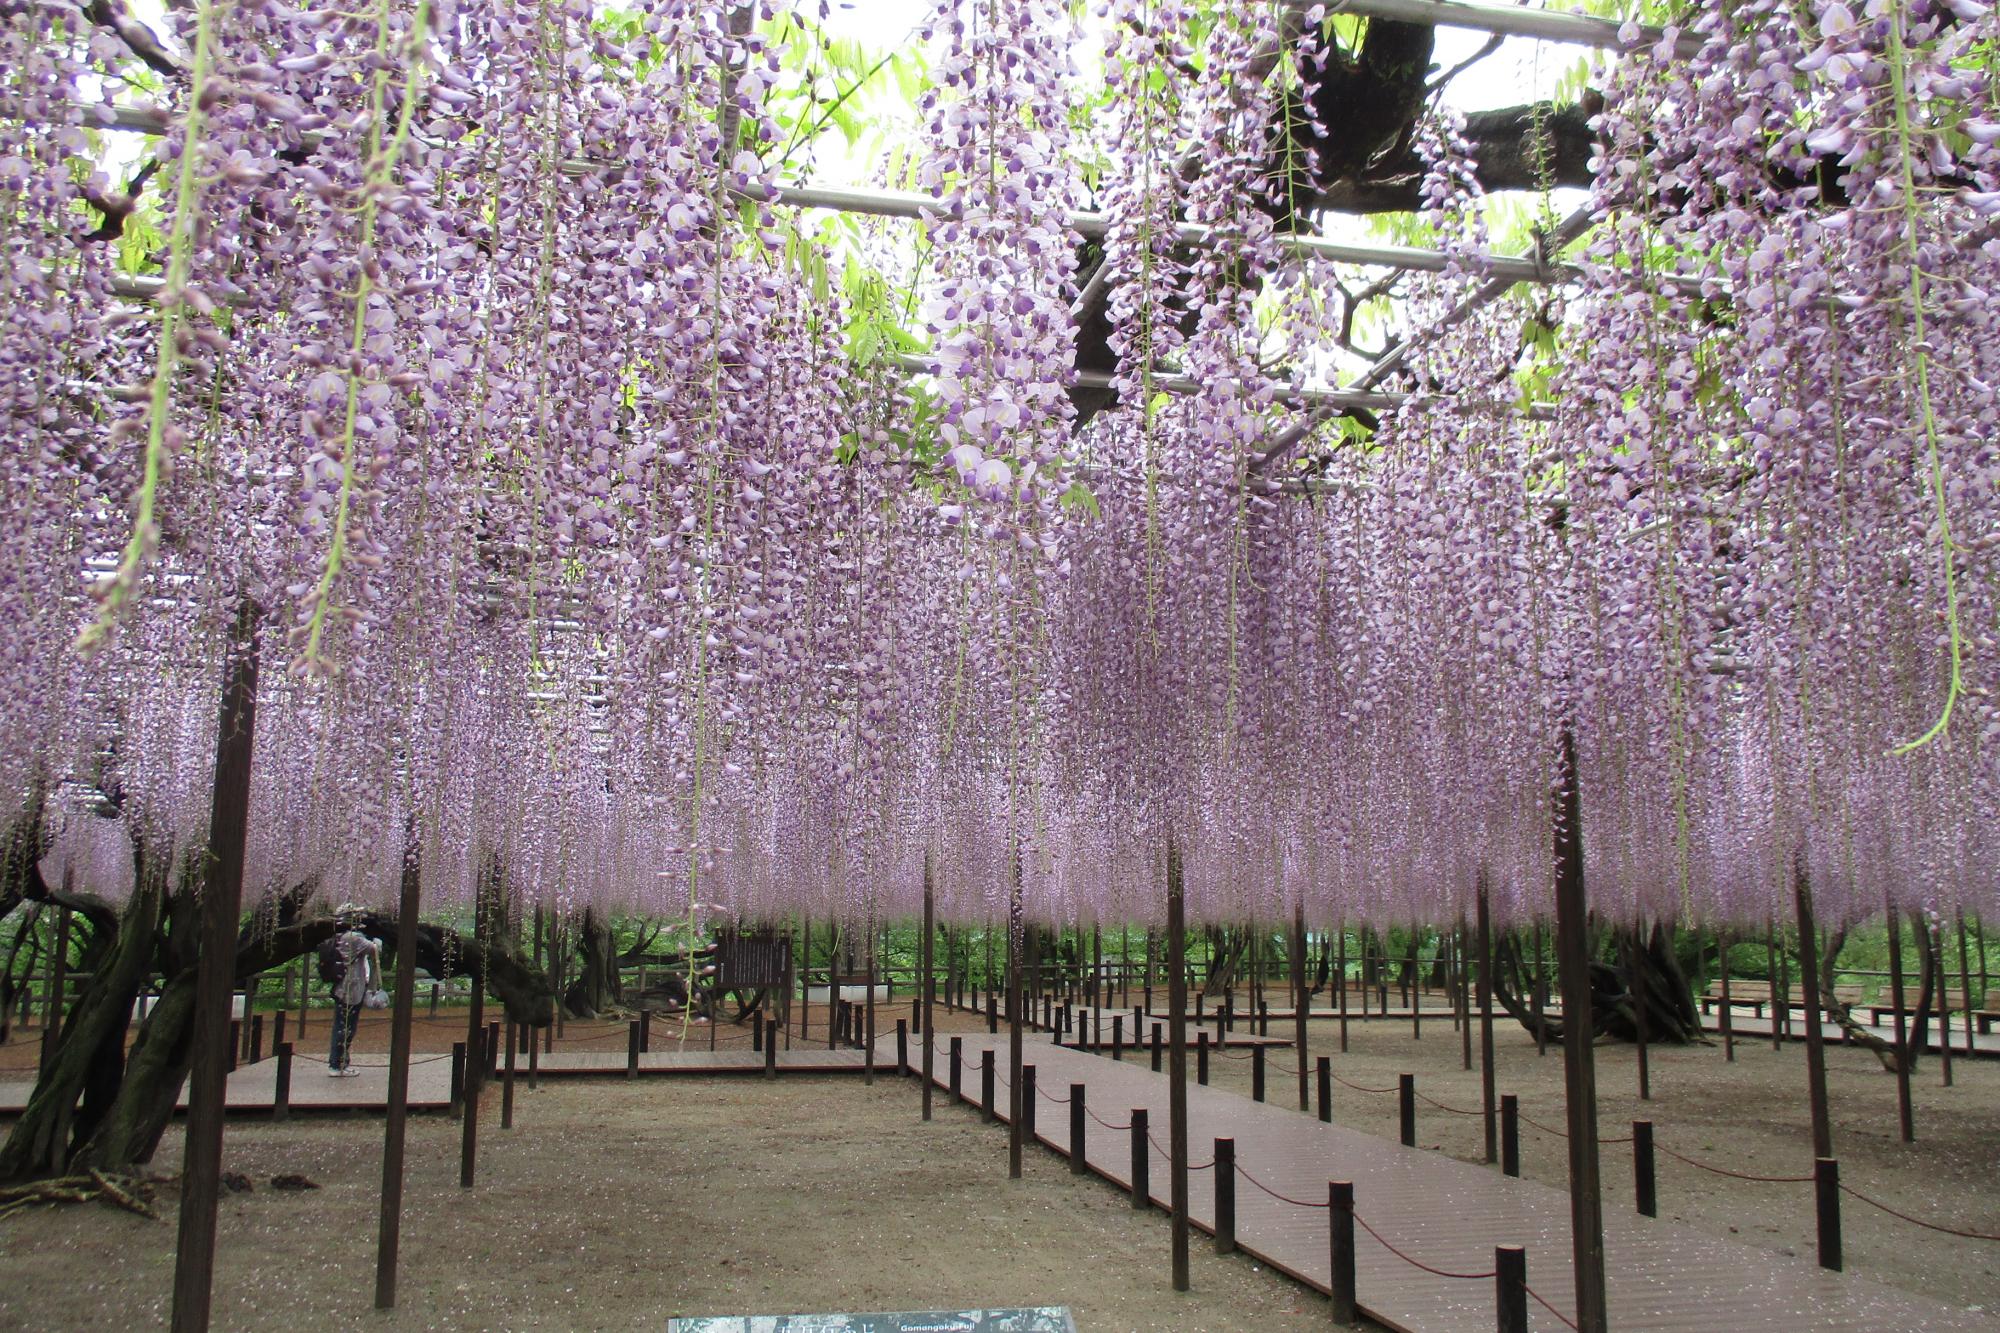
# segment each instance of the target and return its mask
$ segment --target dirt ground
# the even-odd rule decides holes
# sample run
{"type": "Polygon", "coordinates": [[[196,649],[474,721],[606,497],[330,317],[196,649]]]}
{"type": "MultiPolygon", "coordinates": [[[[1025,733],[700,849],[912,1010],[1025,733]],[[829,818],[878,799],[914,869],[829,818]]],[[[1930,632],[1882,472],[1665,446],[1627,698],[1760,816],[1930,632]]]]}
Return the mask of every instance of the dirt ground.
{"type": "MultiPolygon", "coordinates": [[[[443,1117],[412,1118],[402,1300],[383,1328],[656,1328],[672,1313],[1069,1303],[1084,1330],[1280,1330],[1324,1323],[1324,1300],[1240,1257],[1218,1260],[1196,1236],[1193,1294],[1167,1290],[1165,1215],[1131,1213],[1123,1196],[1095,1179],[1079,1181],[1049,1152],[1029,1153],[1025,1182],[1006,1182],[1004,1133],[941,1101],[933,1125],[918,1122],[914,1085],[885,1076],[870,1090],[853,1079],[555,1082],[521,1095],[516,1129],[502,1133],[492,1106],[482,1123],[481,1187],[457,1190],[457,1123],[443,1117]]],[[[1739,1040],[1734,1064],[1717,1047],[1652,1048],[1652,1101],[1638,1100],[1633,1047],[1615,1043],[1597,1048],[1602,1132],[1619,1138],[1636,1116],[1656,1123],[1660,1215],[1789,1255],[1814,1253],[1811,1188],[1733,1180],[1676,1161],[1666,1149],[1751,1175],[1803,1175],[1811,1169],[1802,1046],[1773,1051],[1768,1040],[1739,1040]]],[[[261,1185],[223,1203],[217,1324],[248,1329],[311,1306],[342,1327],[370,1318],[381,1120],[343,1117],[230,1124],[226,1162],[261,1185]],[[301,1170],[326,1188],[298,1196],[262,1188],[273,1174],[301,1170]]],[[[1948,1090],[1932,1058],[1914,1081],[1917,1143],[1897,1141],[1894,1080],[1865,1051],[1828,1047],[1836,1152],[1847,1184],[1904,1212],[1966,1229],[2000,1232],[2000,1061],[1960,1061],[1948,1090]]],[[[92,1205],[0,1220],[0,1328],[96,1328],[114,1310],[125,1327],[164,1323],[174,1230],[92,1205]]],[[[1407,1020],[1354,1022],[1342,1056],[1334,1022],[1314,1021],[1309,1039],[1348,1083],[1389,1089],[1403,1070],[1417,1075],[1419,1146],[1480,1161],[1480,1120],[1433,1107],[1477,1108],[1479,1073],[1462,1071],[1460,1038],[1441,1011],[1414,1041],[1407,1020]]],[[[1922,1231],[1848,1198],[1842,1209],[1848,1269],[1878,1281],[1973,1309],[2000,1310],[2000,1245],[1922,1231]]],[[[1562,1125],[1561,1051],[1538,1057],[1527,1033],[1496,1021],[1498,1090],[1518,1095],[1525,1120],[1562,1125]]],[[[1394,1140],[1398,1098],[1334,1084],[1336,1121],[1394,1140]]],[[[1522,1124],[1523,1174],[1560,1189],[1567,1183],[1563,1140],[1522,1124]]],[[[1607,1144],[1603,1158],[1607,1210],[1634,1207],[1629,1148],[1607,1144]]],[[[464,1035],[465,1012],[418,1013],[417,1050],[442,1050],[464,1035]]],[[[624,1048],[623,1023],[569,1023],[557,1049],[624,1048]]],[[[1271,1100],[1296,1104],[1293,1053],[1276,1050],[1268,1073],[1271,1100]]],[[[1251,1061],[1214,1055],[1211,1084],[1250,1094],[1251,1061]]],[[[387,1015],[367,1014],[356,1046],[364,1061],[387,1050],[387,1015]]],[[[33,1031],[0,1049],[0,1070],[32,1065],[33,1031]]],[[[748,1046],[749,1030],[725,1024],[715,1034],[721,1048],[748,1046]]],[[[671,1049],[681,1024],[655,1020],[653,1049],[671,1049]]],[[[877,1007],[881,1032],[909,1011],[902,1001],[877,1007]]],[[[304,1041],[316,1051],[329,1021],[315,1010],[304,1041]]],[[[941,1030],[984,1029],[974,1015],[949,1014],[941,1030]]],[[[178,1124],[156,1167],[178,1169],[178,1124]]],[[[686,1044],[705,1048],[707,1029],[691,1025],[686,1044]]]]}
{"type": "MultiPolygon", "coordinates": [[[[1218,1259],[1196,1235],[1189,1295],[1170,1291],[1166,1215],[1133,1213],[1125,1196],[1093,1178],[1076,1179],[1053,1153],[1029,1152],[1023,1182],[1007,1181],[1004,1131],[941,1101],[933,1123],[920,1122],[915,1084],[883,1075],[871,1089],[856,1079],[565,1081],[518,1091],[516,1128],[501,1132],[493,1093],[482,1120],[479,1187],[458,1189],[458,1124],[442,1115],[412,1117],[399,1309],[381,1317],[371,1311],[382,1123],[376,1116],[300,1117],[285,1125],[239,1119],[228,1126],[224,1168],[250,1176],[258,1188],[223,1197],[218,1244],[216,1323],[220,1329],[313,1325],[394,1329],[660,1329],[672,1314],[1068,1304],[1083,1331],[1280,1330],[1324,1325],[1325,1300],[1241,1257],[1218,1259]],[[274,1174],[304,1172],[323,1188],[284,1194],[267,1187],[274,1174]]],[[[0,1328],[48,1330],[163,1327],[168,1315],[175,1228],[93,1204],[35,1211],[0,1221],[0,1328]]],[[[168,1174],[179,1168],[178,1123],[155,1166],[168,1174]]],[[[176,1195],[159,1201],[169,1219],[176,1195]]]]}

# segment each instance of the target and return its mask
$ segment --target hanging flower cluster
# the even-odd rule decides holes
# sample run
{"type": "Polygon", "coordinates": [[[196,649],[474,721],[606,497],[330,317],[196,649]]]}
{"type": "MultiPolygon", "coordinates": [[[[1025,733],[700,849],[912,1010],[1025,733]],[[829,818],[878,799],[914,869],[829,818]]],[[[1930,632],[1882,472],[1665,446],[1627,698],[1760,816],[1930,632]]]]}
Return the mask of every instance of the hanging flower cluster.
{"type": "Polygon", "coordinates": [[[1166,846],[1179,846],[1198,918],[1454,923],[1484,885],[1502,922],[1547,909],[1555,754],[1576,742],[1590,892],[1600,913],[1762,921],[1807,877],[1830,920],[1882,907],[1994,910],[2000,771],[1996,282],[2000,138],[1986,58],[2000,32],[1978,4],[1716,5],[1616,69],[1602,119],[1595,230],[1578,275],[1534,306],[1482,300],[1493,249],[1471,147],[1442,112],[1414,132],[1442,272],[1408,283],[1407,400],[1361,429],[1307,434],[1307,464],[1268,462],[1270,440],[1311,414],[1347,332],[1321,295],[1329,273],[1277,229],[1270,131],[1304,78],[1281,9],[1105,0],[1103,115],[1086,125],[1074,6],[1043,0],[937,4],[918,178],[934,202],[913,253],[928,374],[843,349],[849,311],[781,197],[771,3],[381,0],[339,12],[252,0],[203,0],[171,10],[172,40],[145,51],[58,3],[0,15],[0,544],[0,782],[69,872],[108,894],[130,873],[181,874],[206,830],[219,662],[246,603],[262,635],[250,890],[388,900],[414,827],[432,903],[466,905],[496,867],[519,899],[679,916],[880,918],[914,908],[929,864],[947,919],[1156,920],[1166,846]],[[102,126],[156,114],[119,89],[141,58],[165,81],[146,227],[103,167],[102,126]],[[1553,398],[1515,403],[1523,348],[1555,343],[1553,398]],[[1110,374],[1073,383],[1079,319],[1110,374]],[[1101,250],[1071,228],[1087,179],[1101,250]]]}

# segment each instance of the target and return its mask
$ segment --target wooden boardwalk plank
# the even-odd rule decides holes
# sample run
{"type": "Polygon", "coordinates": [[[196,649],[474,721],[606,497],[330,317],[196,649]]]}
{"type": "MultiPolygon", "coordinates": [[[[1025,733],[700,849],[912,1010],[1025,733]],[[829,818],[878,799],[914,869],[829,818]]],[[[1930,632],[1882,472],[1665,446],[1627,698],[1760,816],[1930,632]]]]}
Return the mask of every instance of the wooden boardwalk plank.
{"type": "MultiPolygon", "coordinates": [[[[1567,1196],[1559,1191],[1431,1152],[1410,1149],[1231,1093],[1190,1084],[1188,1090],[1191,1166],[1208,1162],[1217,1136],[1234,1138],[1239,1169],[1236,1198],[1238,1248],[1324,1292],[1330,1265],[1325,1208],[1301,1206],[1263,1193],[1244,1176],[1305,1204],[1323,1204],[1329,1179],[1353,1180],[1357,1215],[1395,1246],[1436,1269],[1489,1274],[1496,1244],[1525,1245],[1530,1285],[1565,1317],[1574,1317],[1567,1196]]],[[[1605,1219],[1611,1324],[1622,1330],[1818,1330],[1846,1333],[1986,1328],[1980,1317],[1795,1259],[1714,1238],[1690,1227],[1622,1213],[1605,1219]]],[[[1147,1108],[1155,1142],[1151,1197],[1166,1207],[1167,1079],[1143,1065],[1044,1044],[1029,1048],[1040,1093],[1035,1137],[1062,1152],[1068,1145],[1068,1087],[1080,1081],[1086,1088],[1086,1163],[1098,1175],[1129,1188],[1129,1111],[1147,1108]]],[[[1496,1320],[1493,1282],[1437,1276],[1412,1267],[1357,1227],[1357,1286],[1363,1311],[1389,1328],[1430,1333],[1486,1333],[1496,1320]]],[[[1191,1173],[1191,1212],[1198,1227],[1213,1228],[1213,1167],[1191,1173]]],[[[976,1096],[979,1052],[989,1046],[1004,1051],[1005,1035],[963,1034],[969,1092],[976,1096]]],[[[934,1078],[948,1086],[949,1034],[941,1034],[934,1078]]],[[[1563,1326],[1539,1306],[1530,1308],[1531,1328],[1556,1331],[1563,1326]]]]}

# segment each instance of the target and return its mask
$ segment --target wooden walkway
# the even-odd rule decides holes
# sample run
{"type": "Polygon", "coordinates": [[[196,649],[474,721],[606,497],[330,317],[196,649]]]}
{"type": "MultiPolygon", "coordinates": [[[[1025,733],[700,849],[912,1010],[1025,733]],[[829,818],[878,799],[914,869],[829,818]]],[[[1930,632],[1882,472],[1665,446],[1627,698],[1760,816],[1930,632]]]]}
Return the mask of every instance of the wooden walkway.
{"type": "MultiPolygon", "coordinates": [[[[323,1060],[299,1057],[293,1064],[289,1104],[293,1111],[385,1111],[387,1103],[387,1056],[379,1054],[356,1056],[356,1077],[327,1078],[323,1060]]],[[[764,1072],[763,1054],[745,1050],[652,1051],[639,1056],[638,1075],[756,1075],[764,1072]]],[[[277,1060],[269,1058],[241,1066],[227,1077],[227,1109],[231,1113],[270,1114],[276,1100],[277,1060]]],[[[442,1110],[450,1105],[450,1055],[426,1052],[412,1057],[408,1104],[412,1110],[442,1110]]],[[[539,1056],[540,1077],[623,1077],[628,1057],[622,1052],[563,1051],[539,1056]]],[[[776,1071],[781,1074],[863,1074],[865,1053],[852,1050],[799,1049],[777,1052],[776,1071]]],[[[34,1087],[32,1079],[0,1082],[0,1117],[23,1112],[34,1087]]],[[[878,1056],[877,1073],[894,1075],[893,1038],[885,1062],[878,1056]]],[[[526,1087],[528,1075],[525,1057],[517,1057],[516,1087],[526,1087]]],[[[185,1088],[176,1109],[186,1108],[185,1088]]],[[[488,1083],[489,1092],[499,1084],[498,1075],[488,1083]]]]}
{"type": "MultiPolygon", "coordinates": [[[[1239,1249],[1324,1292],[1328,1288],[1330,1259],[1325,1197],[1328,1180],[1353,1181],[1357,1216],[1357,1291],[1364,1314],[1391,1329],[1432,1333],[1486,1333],[1495,1323],[1494,1246],[1525,1245],[1530,1287],[1568,1320],[1574,1317],[1567,1194],[1429,1151],[1411,1149],[1214,1088],[1187,1087],[1191,1167],[1211,1161],[1216,1137],[1233,1137],[1237,1156],[1236,1231],[1239,1249]],[[1483,1276],[1472,1280],[1429,1273],[1390,1253],[1389,1243],[1435,1270],[1483,1276]]],[[[1987,1318],[1888,1289],[1863,1279],[1714,1237],[1673,1223],[1613,1212],[1605,1217],[1610,1325],[1619,1330],[1814,1330],[1818,1333],[1873,1333],[1991,1329],[1987,1318]]],[[[1085,1085],[1087,1164],[1097,1175],[1130,1189],[1130,1109],[1147,1108],[1153,1143],[1149,1196],[1168,1207],[1168,1082],[1137,1062],[1120,1062],[1044,1042],[1029,1044],[1027,1059],[1037,1070],[1036,1139],[1067,1152],[1070,1084],[1085,1085]]],[[[1006,1035],[965,1034],[965,1092],[977,1099],[979,1053],[994,1047],[1005,1081],[1006,1035]]],[[[1198,1228],[1212,1228],[1213,1167],[1190,1172],[1191,1215],[1198,1228]]],[[[949,1034],[940,1034],[933,1080],[949,1087],[949,1034]]],[[[1531,1301],[1530,1328],[1554,1333],[1565,1325],[1531,1301]]],[[[1005,1119],[1005,1090],[995,1098],[1005,1119]]]]}

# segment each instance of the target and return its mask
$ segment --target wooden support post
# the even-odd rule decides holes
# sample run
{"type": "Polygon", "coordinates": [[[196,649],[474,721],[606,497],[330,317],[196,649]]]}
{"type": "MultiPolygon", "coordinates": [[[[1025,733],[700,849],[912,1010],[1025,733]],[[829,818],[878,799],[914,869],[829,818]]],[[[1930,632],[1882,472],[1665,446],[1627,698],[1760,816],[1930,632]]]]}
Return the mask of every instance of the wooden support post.
{"type": "Polygon", "coordinates": [[[1492,970],[1493,962],[1489,894],[1485,870],[1482,866],[1478,883],[1476,913],[1477,987],[1479,1014],[1483,1142],[1485,1162],[1490,1165],[1497,1159],[1495,1047],[1494,1043],[1492,970]]]}
{"type": "Polygon", "coordinates": [[[1561,733],[1553,849],[1559,982],[1562,995],[1565,1079],[1574,1275],[1578,1333],[1608,1333],[1591,991],[1586,930],[1587,903],[1583,872],[1583,848],[1574,736],[1566,726],[1561,733]]]}
{"type": "Polygon", "coordinates": [[[1124,1018],[1122,1014],[1112,1016],[1112,1053],[1114,1061],[1121,1063],[1124,1043],[1124,1018]]]}
{"type": "Polygon", "coordinates": [[[241,603],[225,657],[201,904],[201,946],[197,966],[193,1045],[171,1317],[172,1333],[202,1333],[210,1324],[217,1208],[220,1180],[230,1015],[246,846],[259,664],[258,609],[247,597],[241,603]]]}
{"type": "Polygon", "coordinates": [[[1293,1041],[1297,1071],[1297,1094],[1299,1111],[1304,1114],[1309,1108],[1307,1022],[1309,998],[1306,986],[1306,960],[1307,938],[1304,923],[1302,898],[1295,903],[1291,947],[1289,951],[1291,960],[1290,976],[1294,1014],[1293,1041]]]}
{"type": "Polygon", "coordinates": [[[871,917],[867,931],[864,1010],[864,1085],[872,1087],[875,1061],[875,1043],[876,931],[871,917]]]}
{"type": "Polygon", "coordinates": [[[1332,1321],[1337,1327],[1348,1327],[1357,1324],[1357,1308],[1355,1280],[1354,1203],[1353,1184],[1348,1181],[1330,1181],[1329,1185],[1328,1206],[1330,1249],[1330,1293],[1332,1321]]]}
{"type": "Polygon", "coordinates": [[[1073,1082],[1070,1086],[1069,1116],[1070,1144],[1069,1153],[1071,1174],[1083,1175],[1087,1168],[1086,1135],[1086,1084],[1073,1082]]]}
{"type": "Polygon", "coordinates": [[[1650,1100],[1650,1076],[1646,1006],[1643,971],[1640,960],[1641,948],[1637,936],[1647,929],[1642,920],[1635,929],[1634,940],[1627,946],[1628,968],[1635,1023],[1635,1039],[1638,1095],[1641,1100],[1650,1100]]]}
{"type": "Polygon", "coordinates": [[[1319,1056],[1317,1060],[1317,1109],[1318,1119],[1324,1123],[1330,1123],[1332,1119],[1331,1074],[1331,1056],[1319,1056]]]}
{"type": "Polygon", "coordinates": [[[982,1122],[991,1123],[995,1116],[995,1096],[996,1062],[994,1049],[989,1048],[981,1051],[981,1098],[982,1122]]]}
{"type": "Polygon", "coordinates": [[[1816,1157],[1814,1175],[1817,1229],[1817,1256],[1820,1267],[1838,1271],[1843,1269],[1838,1162],[1830,1156],[1816,1157]]]}
{"type": "Polygon", "coordinates": [[[467,1043],[463,1041],[453,1042],[451,1051],[449,1105],[449,1111],[455,1118],[462,1113],[467,1067],[467,1043]]]}
{"type": "Polygon", "coordinates": [[[624,1076],[629,1080],[636,1079],[638,1071],[642,1037],[640,1020],[634,1019],[628,1023],[628,1039],[627,1062],[624,1076]]]}
{"type": "Polygon", "coordinates": [[[1734,1062],[1733,1018],[1730,988],[1729,944],[1725,933],[1719,928],[1717,934],[1717,951],[1721,991],[1721,1000],[1719,1021],[1722,1035],[1726,1062],[1734,1062]]]}
{"type": "Polygon", "coordinates": [[[1453,951],[1453,977],[1456,1015],[1461,1038],[1462,1070],[1469,1072],[1473,1067],[1473,1046],[1470,981],[1466,968],[1467,928],[1462,916],[1457,927],[1453,951]]]}
{"type": "Polygon", "coordinates": [[[1160,1072],[1162,1068],[1163,1045],[1162,1028],[1159,1023],[1154,1022],[1151,1027],[1151,1039],[1150,1044],[1152,1072],[1160,1072]]]}
{"type": "Polygon", "coordinates": [[[1146,1108],[1132,1108],[1130,1119],[1130,1195],[1132,1209],[1145,1210],[1150,1206],[1150,1170],[1151,1150],[1148,1125],[1149,1113],[1146,1108]]]}
{"type": "Polygon", "coordinates": [[[1009,1027],[1010,1110],[1009,1139],[1009,1178],[1018,1180],[1022,1174],[1024,1100],[1022,1095],[1024,1010],[1027,998],[1024,992],[1023,961],[1024,929],[1022,917],[1020,851],[1016,846],[1011,857],[1007,947],[1007,983],[1009,1027]]]}
{"type": "Polygon", "coordinates": [[[1650,1217],[1657,1217],[1656,1169],[1653,1126],[1650,1120],[1633,1120],[1632,1127],[1636,1208],[1640,1214],[1650,1217]]]}
{"type": "Polygon", "coordinates": [[[1767,918],[1767,969],[1766,980],[1771,994],[1771,1012],[1770,1035],[1773,1052],[1781,1049],[1782,1029],[1782,1006],[1779,1000],[1777,986],[1779,975],[1777,957],[1776,935],[1774,922],[1767,918]]]}
{"type": "Polygon", "coordinates": [[[775,1021],[765,1024],[765,1040],[763,1052],[763,1071],[766,1082],[776,1078],[778,1043],[777,1038],[778,1028],[775,1021]]]}
{"type": "Polygon", "coordinates": [[[921,1059],[921,1118],[925,1121],[932,1119],[935,1035],[933,1005],[936,982],[934,949],[935,923],[934,883],[930,850],[926,847],[923,872],[924,903],[921,960],[922,977],[920,982],[922,1010],[921,1021],[923,1044],[921,1059]]]}
{"type": "Polygon", "coordinates": [[[1543,927],[1541,918],[1537,916],[1532,923],[1532,944],[1535,962],[1535,974],[1533,1011],[1537,1018],[1535,1035],[1538,1058],[1546,1055],[1547,1039],[1547,1028],[1545,1019],[1548,1003],[1548,992],[1544,959],[1543,927]]]}
{"type": "Polygon", "coordinates": [[[1205,1030],[1197,1033],[1197,1080],[1200,1085],[1205,1086],[1209,1083],[1209,1036],[1205,1030]]]}
{"type": "Polygon", "coordinates": [[[537,1033],[530,1028],[528,1035],[527,1047],[528,1057],[528,1076],[529,1088],[533,1090],[538,1088],[538,1064],[542,1043],[537,1033]]]}
{"type": "Polygon", "coordinates": [[[1415,1108],[1414,1073],[1400,1073],[1398,1080],[1400,1141],[1404,1147],[1415,1147],[1415,1108]]]}
{"type": "Polygon", "coordinates": [[[1518,1245],[1498,1245],[1495,1250],[1495,1265],[1498,1333],[1529,1333],[1525,1260],[1525,1249],[1518,1245]]]}
{"type": "MultiPolygon", "coordinates": [[[[239,1059],[242,1047],[242,1021],[231,1018],[228,1027],[228,1048],[226,1058],[226,1073],[235,1072],[239,1066],[239,1059]]],[[[45,1029],[44,1049],[45,1059],[52,1046],[52,1040],[57,1034],[56,1029],[45,1029]]]]}
{"type": "Polygon", "coordinates": [[[1213,1169],[1212,1192],[1214,1250],[1219,1256],[1235,1253],[1235,1144],[1233,1138],[1215,1138],[1213,1145],[1213,1169]]]}
{"type": "Polygon", "coordinates": [[[1804,861],[1804,851],[1801,847],[1794,855],[1794,900],[1799,940],[1800,975],[1805,999],[1803,1012],[1814,1154],[1817,1159],[1833,1157],[1818,979],[1819,954],[1811,888],[1804,861]]]}
{"type": "Polygon", "coordinates": [[[951,1066],[949,1076],[949,1095],[954,1104],[963,1102],[962,1084],[963,1037],[955,1034],[950,1040],[949,1060],[951,1066]]]}
{"type": "Polygon", "coordinates": [[[907,1077],[910,1071],[908,1054],[909,1032],[908,1021],[901,1017],[896,1020],[896,1072],[898,1076],[907,1077]]]}
{"type": "MultiPolygon", "coordinates": [[[[1933,959],[1933,971],[1937,979],[1937,997],[1939,1032],[1938,1037],[1941,1086],[1948,1088],[1953,1086],[1952,1048],[1950,1022],[1948,974],[1945,970],[1945,958],[1938,921],[1932,920],[1922,929],[1933,959]]],[[[1970,1018],[1968,1014],[1967,1025],[1970,1030],[1970,1018]]]]}
{"type": "Polygon", "coordinates": [[[279,1121],[288,1120],[293,1057],[293,1047],[292,1042],[282,1041],[277,1044],[274,1052],[277,1062],[273,1109],[273,1119],[279,1121]]]}
{"type": "Polygon", "coordinates": [[[1968,946],[1968,937],[1966,920],[1962,911],[1957,914],[1957,934],[1961,967],[1961,993],[1965,1038],[1965,1055],[1970,1059],[1975,1053],[1974,1014],[1968,946]]]}
{"type": "Polygon", "coordinates": [[[1891,979],[1900,1139],[1906,1143],[1914,1142],[1913,1111],[1910,1075],[1909,1038],[1903,1001],[1904,978],[1901,943],[1902,926],[1898,910],[1892,902],[1886,906],[1886,927],[1891,979]]]}
{"type": "Polygon", "coordinates": [[[1519,1123],[1518,1098],[1513,1094],[1506,1094],[1501,1097],[1501,1165],[1504,1176],[1516,1177],[1520,1176],[1519,1159],[1519,1123]]]}
{"type": "Polygon", "coordinates": [[[1334,978],[1339,1027],[1339,1050],[1343,1055],[1349,1052],[1349,1003],[1346,967],[1346,926],[1343,920],[1337,933],[1336,958],[1334,978]]]}
{"type": "Polygon", "coordinates": [[[1024,1144],[1032,1144],[1035,1140],[1037,1125],[1036,1065],[1024,1063],[1021,1067],[1020,1090],[1021,1109],[1020,1113],[1021,1129],[1021,1139],[1024,1144]]]}
{"type": "Polygon", "coordinates": [[[502,1113],[501,1128],[506,1131],[512,1129],[518,1043],[517,1025],[510,1018],[507,1023],[505,1038],[506,1046],[502,1079],[502,1113]]]}
{"type": "Polygon", "coordinates": [[[1266,1081],[1266,1048],[1261,1045],[1252,1048],[1253,1101],[1261,1103],[1265,1101],[1266,1081]]]}
{"type": "Polygon", "coordinates": [[[1189,1290],[1189,1209],[1186,1029],[1186,953],[1183,872],[1177,840],[1170,835],[1166,850],[1169,1062],[1169,1141],[1172,1287],[1177,1291],[1189,1290]]]}
{"type": "MultiPolygon", "coordinates": [[[[396,1300],[405,1155],[408,1094],[420,897],[420,846],[414,824],[407,830],[399,894],[396,949],[397,972],[392,1017],[374,1305],[379,1309],[393,1309],[396,1300]]],[[[289,1047],[284,1068],[289,1071],[289,1047]]]]}
{"type": "Polygon", "coordinates": [[[249,1064],[259,1063],[263,1057],[263,1045],[264,1015],[256,1014],[250,1017],[249,1064]]]}

